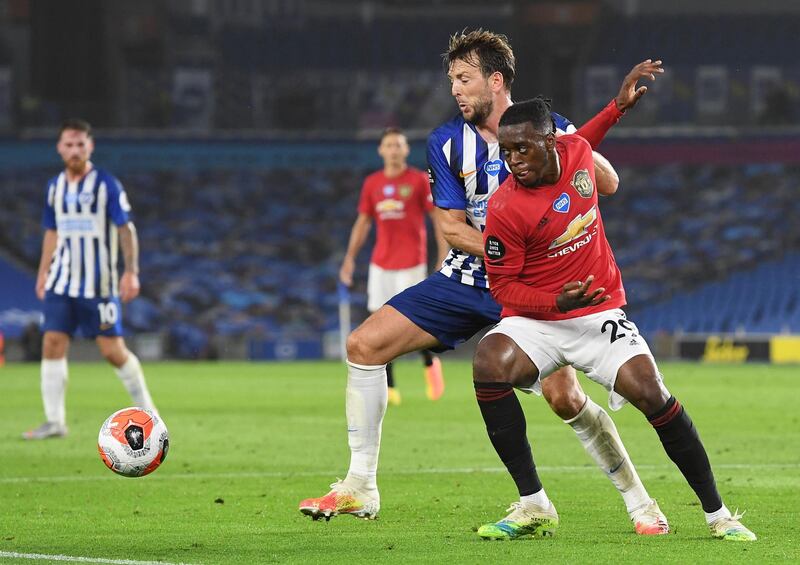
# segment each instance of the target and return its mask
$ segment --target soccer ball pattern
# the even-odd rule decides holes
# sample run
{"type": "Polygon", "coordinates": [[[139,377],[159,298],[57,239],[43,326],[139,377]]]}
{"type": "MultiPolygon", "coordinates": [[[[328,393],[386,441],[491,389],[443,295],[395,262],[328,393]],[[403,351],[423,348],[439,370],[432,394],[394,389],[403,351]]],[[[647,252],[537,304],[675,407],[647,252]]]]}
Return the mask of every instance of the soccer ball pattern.
{"type": "Polygon", "coordinates": [[[166,458],[169,447],[168,431],[163,421],[157,414],[149,410],[133,407],[120,410],[111,415],[101,426],[98,439],[98,450],[105,465],[115,473],[128,477],[140,477],[153,472],[166,458]]]}

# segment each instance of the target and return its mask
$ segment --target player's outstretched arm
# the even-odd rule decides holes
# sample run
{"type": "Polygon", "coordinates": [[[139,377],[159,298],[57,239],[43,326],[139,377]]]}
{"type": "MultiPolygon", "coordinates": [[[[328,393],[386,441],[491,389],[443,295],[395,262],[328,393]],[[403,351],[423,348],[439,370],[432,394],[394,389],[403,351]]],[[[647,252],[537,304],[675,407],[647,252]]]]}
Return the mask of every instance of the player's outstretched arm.
{"type": "Polygon", "coordinates": [[[593,151],[593,157],[596,181],[598,193],[603,196],[608,196],[612,195],[616,192],[619,185],[619,177],[613,166],[605,157],[598,153],[593,151]]]}
{"type": "Polygon", "coordinates": [[[647,91],[647,86],[642,86],[637,88],[638,81],[642,79],[656,80],[656,75],[664,72],[661,59],[655,61],[648,59],[633,67],[624,79],[619,92],[615,100],[617,107],[622,113],[636,105],[639,100],[647,91]]]}
{"type": "Polygon", "coordinates": [[[371,228],[372,218],[366,214],[360,212],[352,228],[348,244],[348,247],[340,269],[339,276],[341,282],[348,287],[352,286],[353,282],[353,275],[355,268],[355,260],[366,241],[371,228]]]}
{"type": "Polygon", "coordinates": [[[125,270],[120,280],[120,297],[123,302],[129,302],[138,296],[140,291],[140,284],[138,275],[139,271],[139,263],[138,265],[139,252],[138,239],[136,229],[132,222],[128,222],[118,227],[119,236],[125,264],[125,270]]]}
{"type": "Polygon", "coordinates": [[[618,95],[602,110],[577,130],[576,134],[582,136],[589,142],[593,149],[597,148],[611,127],[616,124],[627,109],[632,108],[647,91],[647,86],[636,87],[638,81],[644,77],[654,81],[656,75],[664,72],[661,60],[653,61],[648,59],[634,67],[630,73],[624,79],[618,95]]]}
{"type": "Polygon", "coordinates": [[[477,257],[483,257],[483,238],[480,231],[468,225],[466,219],[466,214],[465,210],[453,209],[438,209],[437,214],[444,238],[450,246],[461,250],[477,257]]]}
{"type": "Polygon", "coordinates": [[[49,269],[57,244],[57,231],[52,229],[47,229],[44,234],[42,248],[35,289],[37,297],[43,301],[45,294],[45,286],[49,269]]]}

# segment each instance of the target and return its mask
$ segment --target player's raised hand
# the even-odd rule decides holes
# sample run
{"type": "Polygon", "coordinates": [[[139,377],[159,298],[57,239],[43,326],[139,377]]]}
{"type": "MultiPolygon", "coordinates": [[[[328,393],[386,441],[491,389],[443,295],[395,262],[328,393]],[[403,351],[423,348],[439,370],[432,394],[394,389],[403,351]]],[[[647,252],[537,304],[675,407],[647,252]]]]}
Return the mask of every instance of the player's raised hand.
{"type": "Polygon", "coordinates": [[[125,303],[129,302],[137,297],[140,292],[140,283],[138,275],[136,273],[129,271],[125,271],[120,279],[120,299],[125,303]]]}
{"type": "Polygon", "coordinates": [[[616,105],[620,111],[624,111],[635,106],[638,101],[647,91],[647,86],[637,87],[638,80],[647,78],[652,81],[656,80],[656,75],[664,72],[661,60],[654,60],[648,59],[633,67],[633,69],[626,75],[616,99],[616,105]]]}
{"type": "Polygon", "coordinates": [[[353,283],[353,275],[355,267],[355,262],[353,258],[346,256],[343,261],[342,265],[340,269],[339,276],[340,281],[347,287],[351,287],[353,283]]]}
{"type": "Polygon", "coordinates": [[[605,288],[601,287],[590,292],[589,289],[594,279],[594,275],[590,275],[585,282],[576,281],[565,284],[561,293],[556,300],[557,306],[562,313],[581,308],[598,305],[610,298],[610,295],[603,295],[605,288]]]}

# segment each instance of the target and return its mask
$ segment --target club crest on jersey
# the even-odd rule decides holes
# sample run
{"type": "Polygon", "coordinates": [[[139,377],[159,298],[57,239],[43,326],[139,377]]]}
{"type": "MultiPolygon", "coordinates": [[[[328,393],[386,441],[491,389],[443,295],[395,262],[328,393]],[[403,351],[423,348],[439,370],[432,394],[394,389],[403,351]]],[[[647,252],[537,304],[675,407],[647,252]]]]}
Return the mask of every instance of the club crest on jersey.
{"type": "Polygon", "coordinates": [[[398,190],[399,195],[402,199],[406,199],[410,196],[412,192],[412,187],[409,185],[405,184],[400,186],[398,190]]]}
{"type": "Polygon", "coordinates": [[[502,160],[497,159],[492,161],[488,161],[484,166],[484,172],[488,175],[493,176],[497,176],[503,168],[504,164],[502,160]]]}
{"type": "Polygon", "coordinates": [[[94,201],[94,194],[91,192],[80,192],[78,199],[82,206],[90,206],[94,201]]]}
{"type": "Polygon", "coordinates": [[[588,169],[581,169],[576,171],[571,182],[572,185],[583,198],[588,198],[592,196],[594,188],[588,169]]]}
{"type": "Polygon", "coordinates": [[[383,188],[383,193],[385,197],[389,197],[393,195],[396,188],[392,185],[385,185],[383,188]]]}
{"type": "Polygon", "coordinates": [[[553,210],[560,213],[568,213],[570,206],[570,196],[566,193],[562,193],[553,203],[553,210]]]}

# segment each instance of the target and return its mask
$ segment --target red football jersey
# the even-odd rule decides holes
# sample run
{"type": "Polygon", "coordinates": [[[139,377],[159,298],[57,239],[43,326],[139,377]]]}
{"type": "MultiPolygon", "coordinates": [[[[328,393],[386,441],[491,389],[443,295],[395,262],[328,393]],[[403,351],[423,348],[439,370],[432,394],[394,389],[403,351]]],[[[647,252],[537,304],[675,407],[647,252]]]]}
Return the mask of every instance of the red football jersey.
{"type": "Polygon", "coordinates": [[[626,302],[621,275],[606,237],[599,209],[591,145],[579,135],[565,135],[556,139],[556,150],[560,158],[562,174],[557,184],[528,188],[517,183],[513,176],[509,176],[490,200],[484,236],[486,265],[492,293],[503,308],[502,316],[523,316],[543,320],[569,319],[623,306],[626,302]],[[588,292],[603,286],[610,299],[596,306],[578,309],[563,313],[556,308],[555,299],[566,283],[586,280],[589,275],[594,275],[594,281],[588,292]],[[526,310],[511,305],[519,305],[521,294],[532,297],[534,291],[540,293],[541,308],[526,310]]]}
{"type": "Polygon", "coordinates": [[[391,270],[405,269],[427,263],[427,250],[425,214],[434,208],[427,175],[415,168],[408,167],[400,176],[389,178],[381,170],[369,175],[364,182],[358,208],[358,212],[374,218],[377,227],[375,246],[372,253],[371,262],[381,268],[391,270]]]}

